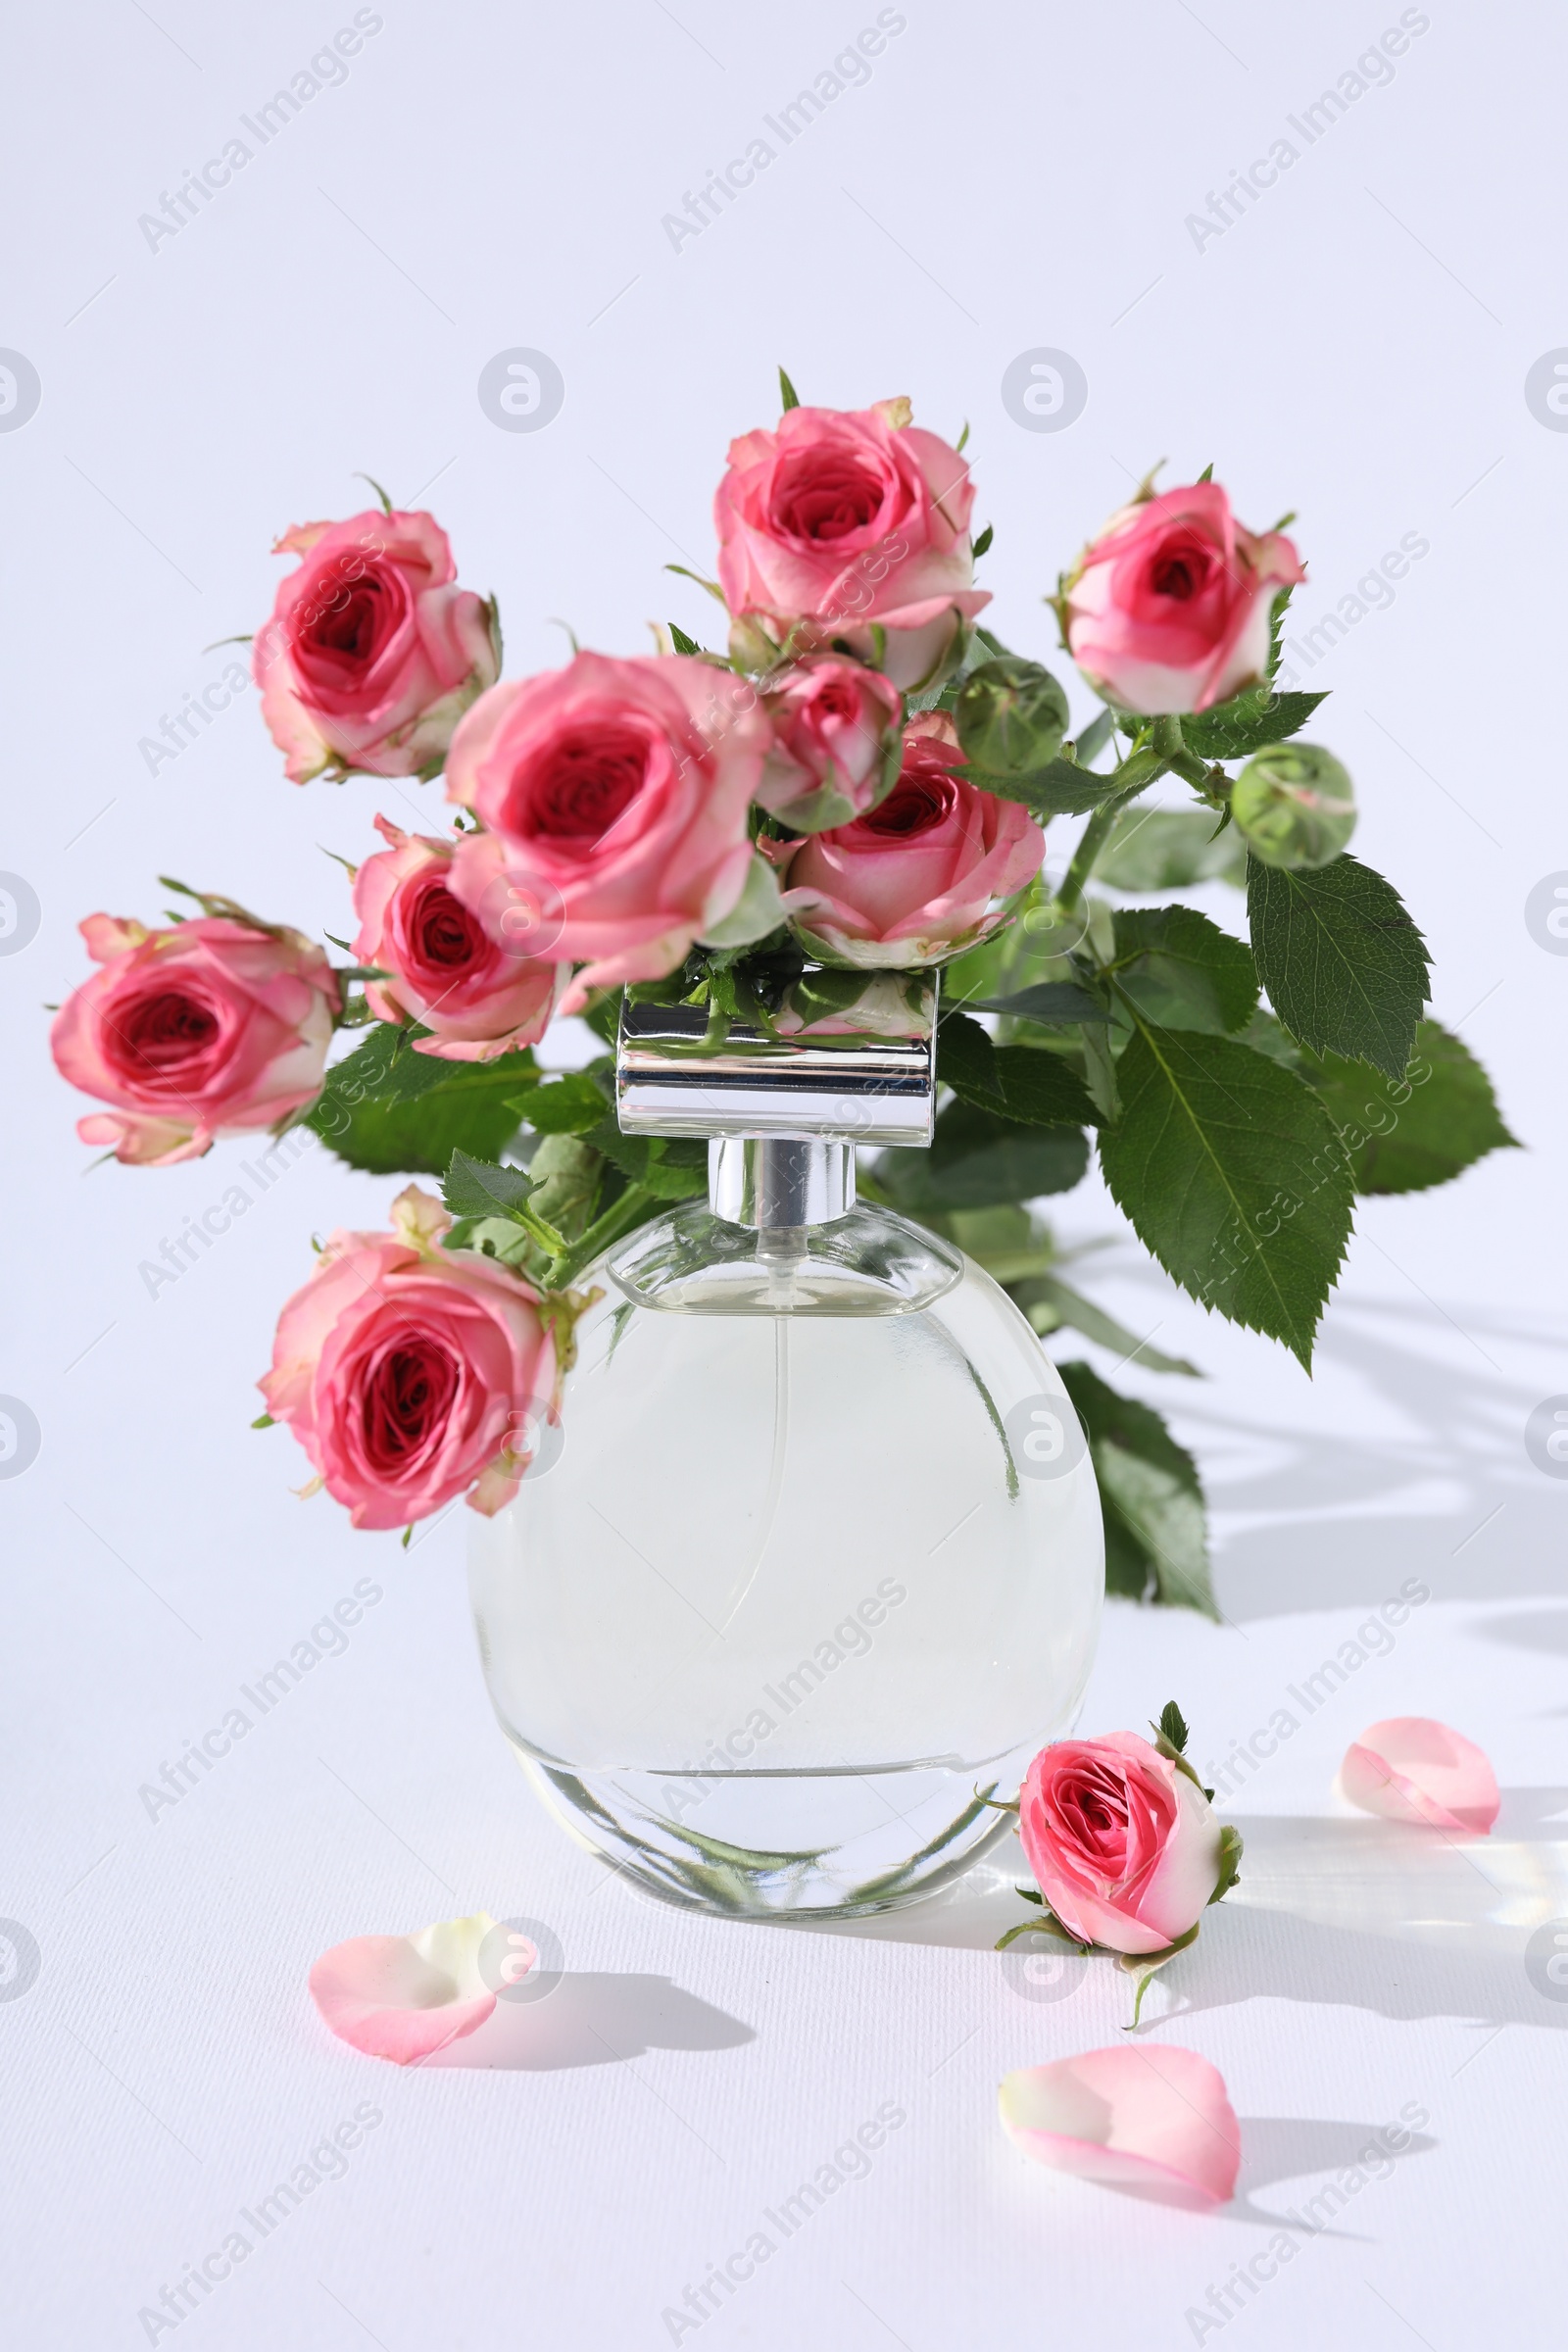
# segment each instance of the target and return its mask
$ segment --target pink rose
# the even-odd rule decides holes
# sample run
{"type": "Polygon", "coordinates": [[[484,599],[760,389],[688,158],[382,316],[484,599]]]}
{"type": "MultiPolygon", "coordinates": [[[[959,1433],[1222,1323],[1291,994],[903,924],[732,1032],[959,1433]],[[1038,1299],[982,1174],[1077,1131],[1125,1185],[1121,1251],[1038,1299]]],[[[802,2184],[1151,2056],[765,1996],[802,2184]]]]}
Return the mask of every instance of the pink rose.
{"type": "Polygon", "coordinates": [[[1078,1939],[1120,1953],[1151,1954],[1164,1950],[1196,1926],[1222,1876],[1222,1827],[1197,1783],[1147,1741],[1128,1732],[1093,1740],[1057,1741],[1044,1748],[1031,1765],[1021,1796],[1018,1831],[1042,1894],[1058,1919],[1078,1939]]]}
{"type": "Polygon", "coordinates": [[[840,828],[811,836],[789,853],[783,905],[804,947],[830,963],[898,968],[941,962],[988,936],[1006,918],[1001,903],[1032,880],[1044,860],[1045,836],[1023,807],[971,786],[954,771],[964,763],[952,723],[943,715],[928,713],[905,730],[903,767],[893,792],[868,813],[840,828]]]}
{"type": "Polygon", "coordinates": [[[901,752],[902,695],[885,677],[849,659],[829,656],[811,658],[790,666],[781,684],[764,692],[763,704],[774,730],[756,796],[760,806],[797,830],[812,833],[845,823],[876,807],[897,780],[901,752]]]}
{"type": "Polygon", "coordinates": [[[473,809],[487,830],[458,847],[451,887],[495,937],[528,953],[586,962],[563,1001],[563,1011],[578,1010],[592,988],[662,976],[682,963],[694,941],[737,906],[753,865],[748,814],[770,733],[754,689],[725,668],[689,657],[612,658],[583,652],[562,670],[493,687],[466,716],[454,737],[446,772],[448,797],[473,809]]]}
{"type": "Polygon", "coordinates": [[[1121,510],[1085,553],[1067,585],[1065,632],[1072,656],[1097,691],[1118,707],[1143,715],[1203,711],[1265,676],[1274,592],[1306,577],[1293,543],[1277,532],[1257,538],[1236,523],[1225,490],[1211,481],[1177,489],[1121,510]]]}
{"type": "Polygon", "coordinates": [[[70,996],[52,1025],[51,1046],[57,1067],[73,1084],[115,1107],[77,1122],[83,1142],[110,1146],[126,1164],[166,1164],[203,1155],[219,1135],[270,1126],[317,1096],[340,1000],[338,983],[322,950],[297,932],[225,917],[204,917],[158,930],[99,913],[79,925],[89,953],[104,968],[70,996]]]}
{"type": "Polygon", "coordinates": [[[288,779],[301,784],[325,771],[339,776],[354,770],[391,777],[438,770],[461,712],[500,674],[494,607],[458,585],[448,538],[429,514],[369,511],[338,523],[318,522],[290,528],[273,548],[305,559],[279,586],[272,614],[254,641],[253,671],[269,732],[285,757],[288,779]]]}
{"type": "Polygon", "coordinates": [[[273,1419],[289,1424],[330,1494],[347,1506],[355,1526],[386,1530],[411,1524],[465,1493],[471,1506],[489,1516],[511,1499],[531,1455],[539,1424],[555,1409],[556,1360],[554,1340],[540,1317],[538,1293],[512,1269],[479,1252],[438,1247],[452,1220],[438,1202],[411,1184],[393,1204],[393,1233],[333,1232],[311,1279],[283,1307],[270,1371],[259,1384],[273,1419]]]}
{"type": "Polygon", "coordinates": [[[376,1017],[387,1022],[418,1021],[435,1033],[415,1045],[415,1052],[454,1060],[488,1060],[536,1042],[546,1030],[570,967],[516,956],[491,938],[475,914],[455,897],[449,885],[456,845],[453,841],[408,834],[380,815],[373,821],[389,848],[361,863],[354,884],[354,905],[361,921],[353,952],[362,964],[386,970],[389,979],[366,984],[366,998],[376,1017]]]}
{"type": "Polygon", "coordinates": [[[964,459],[938,436],[910,426],[908,400],[898,398],[856,413],[800,407],[785,412],[775,431],[755,430],[732,441],[714,508],[720,584],[733,616],[758,615],[782,639],[795,631],[793,650],[842,639],[869,658],[900,687],[913,688],[936,679],[957,649],[965,623],[992,600],[973,587],[970,525],[973,492],[964,459]],[[885,632],[885,651],[878,653],[876,632],[885,632]]]}

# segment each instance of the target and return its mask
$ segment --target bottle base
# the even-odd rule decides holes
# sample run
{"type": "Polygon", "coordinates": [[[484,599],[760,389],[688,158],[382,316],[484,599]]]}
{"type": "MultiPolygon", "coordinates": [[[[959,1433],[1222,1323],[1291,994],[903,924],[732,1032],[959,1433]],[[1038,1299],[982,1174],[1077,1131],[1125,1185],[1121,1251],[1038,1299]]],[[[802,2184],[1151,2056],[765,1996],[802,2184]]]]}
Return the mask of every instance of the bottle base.
{"type": "Polygon", "coordinates": [[[947,1760],[881,1770],[729,1775],[703,1780],[659,1773],[577,1774],[510,1743],[547,1809],[573,1838],[662,1901],[714,1916],[777,1921],[855,1918],[900,1907],[938,1893],[1007,1835],[1014,1817],[1008,1810],[1040,1740],[971,1770],[947,1760]]]}

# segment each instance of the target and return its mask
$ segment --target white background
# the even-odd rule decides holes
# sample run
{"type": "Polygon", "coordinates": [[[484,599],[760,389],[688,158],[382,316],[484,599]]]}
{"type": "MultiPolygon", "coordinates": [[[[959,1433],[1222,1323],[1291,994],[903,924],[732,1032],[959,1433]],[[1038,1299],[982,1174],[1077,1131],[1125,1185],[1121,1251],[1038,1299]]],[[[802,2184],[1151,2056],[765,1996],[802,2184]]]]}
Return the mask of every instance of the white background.
{"type": "MultiPolygon", "coordinates": [[[[672,2340],[663,2313],[885,2101],[907,2115],[879,2156],[696,2333],[709,2345],[952,2348],[1007,2341],[1459,2347],[1543,2340],[1562,2213],[1563,2003],[1543,1996],[1523,1962],[1531,1931],[1564,1913],[1564,1487],[1526,1458],[1522,1428],[1564,1370],[1560,1040],[1568,966],[1526,932],[1526,894],[1568,859],[1561,810],[1563,438],[1526,408],[1526,370],[1568,338],[1561,277],[1563,20],[1544,6],[1435,3],[1396,70],[1309,147],[1286,126],[1399,18],[1392,0],[931,7],[704,232],[674,250],[661,221],[874,20],[869,0],[804,0],[788,11],[625,0],[599,11],[388,1],[363,53],[182,231],[151,251],[137,221],[351,20],[348,6],[102,0],[13,15],[3,180],[10,268],[0,337],[39,370],[39,412],[0,444],[5,505],[6,867],[39,893],[39,935],[0,964],[10,1049],[1,1388],[38,1414],[42,1453],[1,1492],[7,1611],[3,1911],[38,1939],[38,1981],[0,2007],[8,2143],[6,2301],[20,2340],[99,2351],[148,2340],[136,2315],[363,2100],[384,2117],[357,2154],[178,2328],[182,2346],[415,2352],[512,2344],[624,2352],[672,2340]],[[710,502],[729,435],[773,418],[780,360],[809,401],[848,406],[908,392],[921,423],[970,437],[1000,634],[1052,659],[1043,592],[1154,459],[1179,482],[1212,460],[1254,528],[1296,507],[1311,626],[1408,532],[1431,551],[1311,673],[1365,809],[1356,850],[1396,877],[1435,949],[1435,1007],[1487,1061],[1520,1141],[1444,1192],[1366,1205],[1310,1383],[1279,1348],[1209,1323],[1124,1242],[1100,1260],[1097,1296],[1211,1377],[1116,1376],[1171,1413],[1209,1480],[1224,1627],[1111,1607],[1084,1727],[1137,1725],[1178,1693],[1214,1764],[1409,1576],[1433,1597],[1237,1794],[1248,1876],[1147,2006],[1153,2031],[1217,2062],[1245,2124],[1239,2200],[1206,2218],[1036,2172],[1004,2141],[993,2103],[1002,2072],[1118,2039],[1128,1994],[1106,1969],[1042,1987],[986,1948],[1017,1910],[998,1877],[869,1929],[792,1933],[696,1921],[630,1893],[546,1823],[492,1726],[466,1615],[461,1511],[404,1552],[289,1494],[304,1468],[286,1434],[248,1431],[277,1305],[308,1270],[311,1230],[381,1220],[388,1189],[309,1152],[179,1283],[150,1298],[137,1266],[235,1180],[242,1146],[163,1174],[86,1166],[38,1010],[83,978],[82,913],[157,914],[160,870],[342,934],[346,885],[318,846],[363,856],[372,812],[436,814],[434,788],[287,786],[249,695],[154,778],[137,744],[231,657],[201,650],[265,616],[286,524],[356,510],[361,467],[451,529],[466,583],[500,593],[512,675],[563,658],[557,615],[607,651],[645,651],[651,616],[705,633],[707,600],[661,565],[710,566],[710,502]],[[307,1967],[328,1943],[478,1907],[549,1922],[571,1974],[550,2003],[502,2015],[446,2063],[402,2076],[330,2040],[305,1996],[307,1967]],[[1489,1748],[1507,1793],[1494,1838],[1465,1851],[1349,1818],[1330,1792],[1344,1743],[1373,1718],[1409,1710],[1451,1719],[1489,1748]],[[383,1592],[350,1641],[174,1808],[149,1820],[137,1790],[364,1576],[383,1592]],[[1187,2316],[1402,2109],[1427,2115],[1413,2144],[1221,2328],[1187,2316]],[[480,368],[513,345],[549,352],[567,390],[547,430],[505,434],[478,408],[480,368]],[[1026,432],[1001,405],[1004,368],[1039,345],[1073,353],[1091,396],[1069,430],[1026,432]],[[1282,135],[1300,158],[1244,218],[1199,247],[1185,218],[1282,135]]],[[[1118,1230],[1093,1182],[1060,1208],[1075,1240],[1118,1230]]]]}

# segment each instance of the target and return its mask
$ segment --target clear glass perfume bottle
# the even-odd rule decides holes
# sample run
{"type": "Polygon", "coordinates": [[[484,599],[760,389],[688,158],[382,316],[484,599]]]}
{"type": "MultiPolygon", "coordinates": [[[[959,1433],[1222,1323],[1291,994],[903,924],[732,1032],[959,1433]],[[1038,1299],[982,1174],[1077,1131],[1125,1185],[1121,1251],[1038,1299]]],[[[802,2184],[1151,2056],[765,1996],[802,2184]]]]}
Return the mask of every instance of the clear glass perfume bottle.
{"type": "Polygon", "coordinates": [[[618,1061],[620,1123],[631,1132],[710,1136],[710,1193],[636,1232],[584,1279],[604,1295],[583,1318],[559,1419],[510,1508],[474,1529],[471,1581],[484,1671],[504,1730],[548,1805],[571,1831],[662,1895],[689,1906],[750,1916],[852,1914],[893,1906],[939,1888],[1001,1836],[1029,1759],[1072,1723],[1092,1660],[1104,1573],[1095,1478],[1069,1399],[1029,1324],[993,1281],[947,1243],[856,1195],[854,1145],[928,1142],[933,1108],[933,991],[921,988],[894,1020],[906,1034],[730,1032],[715,1051],[703,1018],[680,1007],[628,1006],[618,1061]]]}

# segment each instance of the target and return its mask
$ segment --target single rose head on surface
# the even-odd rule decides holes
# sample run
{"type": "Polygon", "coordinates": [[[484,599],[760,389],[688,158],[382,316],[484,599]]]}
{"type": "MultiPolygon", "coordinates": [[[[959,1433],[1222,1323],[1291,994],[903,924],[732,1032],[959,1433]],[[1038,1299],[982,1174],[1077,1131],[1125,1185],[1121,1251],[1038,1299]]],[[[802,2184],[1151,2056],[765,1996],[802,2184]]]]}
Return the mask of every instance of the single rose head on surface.
{"type": "Polygon", "coordinates": [[[81,1141],[109,1147],[126,1164],[161,1165],[203,1155],[217,1137],[272,1126],[318,1095],[340,1000],[339,985],[323,951],[297,931],[220,913],[157,929],[97,913],[79,926],[89,952],[102,968],[68,998],[51,1026],[51,1050],[62,1076],[112,1107],[77,1122],[81,1141]]]}
{"type": "Polygon", "coordinates": [[[277,541],[274,552],[299,555],[301,564],[279,584],[271,615],[255,637],[252,668],[267,725],[294,782],[357,771],[391,777],[429,773],[439,768],[462,711],[500,674],[495,608],[475,593],[459,587],[450,543],[429,514],[372,509],[340,522],[295,525],[277,541]]]}
{"type": "MultiPolygon", "coordinates": [[[[322,1953],[310,1970],[309,1988],[317,2009],[333,2034],[361,2051],[404,2066],[416,2063],[474,2032],[495,2011],[499,1988],[485,1980],[480,1958],[498,1924],[484,1912],[431,1925],[415,1934],[360,1936],[322,1953]]],[[[531,1946],[519,1952],[521,1937],[509,1937],[513,1980],[538,1957],[531,1946]]]]}
{"type": "Polygon", "coordinates": [[[491,688],[460,724],[447,765],[447,797],[472,810],[486,830],[459,844],[451,887],[496,939],[514,950],[583,964],[563,1002],[563,1011],[578,1010],[592,989],[665,975],[737,907],[754,877],[748,814],[771,733],[754,686],[720,665],[682,655],[618,660],[581,652],[564,669],[491,688]]]}
{"type": "Polygon", "coordinates": [[[950,718],[934,711],[918,717],[905,730],[902,768],[887,798],[849,824],[809,836],[786,856],[784,906],[801,945],[829,963],[869,968],[903,968],[943,962],[990,935],[1007,919],[1004,902],[1035,878],[1045,858],[1045,835],[1023,807],[963,781],[964,759],[950,718]]]}
{"type": "Polygon", "coordinates": [[[900,398],[850,412],[794,406],[772,430],[757,429],[734,440],[714,506],[720,586],[734,620],[797,652],[840,642],[907,691],[932,685],[953,665],[973,617],[992,600],[974,586],[970,523],[974,495],[966,462],[950,444],[909,422],[909,403],[900,398]]]}
{"type": "Polygon", "coordinates": [[[415,1052],[445,1059],[487,1060],[537,1042],[545,1032],[569,973],[569,965],[513,955],[453,893],[449,883],[457,845],[452,839],[409,834],[379,815],[374,822],[388,848],[362,862],[354,880],[354,905],[361,923],[353,950],[362,966],[380,968],[387,977],[366,983],[366,1001],[380,1021],[418,1022],[434,1033],[415,1043],[415,1052]]]}
{"type": "Polygon", "coordinates": [[[1039,1920],[1022,1922],[1002,1939],[1003,1944],[1032,1931],[1054,1933],[1085,1949],[1116,1955],[1130,1974],[1155,1970],[1196,1939],[1205,1907],[1219,1900],[1238,1878],[1242,1841],[1233,1826],[1221,1823],[1184,1753],[1189,1731],[1173,1701],[1163,1711],[1152,1743],[1132,1732],[1053,1742],[1035,1756],[1018,1802],[1018,1833],[1038,1886],[1039,1920]]]}
{"type": "Polygon", "coordinates": [[[452,1220],[442,1204],[410,1184],[394,1203],[392,1232],[333,1232],[322,1247],[314,1275],[282,1308],[270,1370],[260,1383],[270,1416],[290,1426],[327,1491],[350,1509],[354,1526],[377,1530],[407,1527],[460,1496],[488,1516],[512,1499],[556,1401],[558,1350],[537,1291],[510,1267],[478,1251],[440,1247],[452,1220]]]}
{"type": "Polygon", "coordinates": [[[1340,1771],[1340,1790],[1357,1808],[1395,1821],[1432,1828],[1452,1835],[1489,1835],[1501,1804],[1494,1771],[1485,1753],[1463,1735],[1433,1719],[1409,1717],[1384,1720],[1370,1727],[1348,1749],[1340,1771]]]}
{"type": "Polygon", "coordinates": [[[1177,2188],[1221,2203],[1233,2196],[1241,2159],[1240,2127],[1220,2073],[1200,2054],[1166,2043],[1114,2046],[1012,2073],[1000,2085],[1001,2122],[1014,2143],[1032,2161],[1075,2176],[1129,2188],[1177,2188]]]}
{"type": "Polygon", "coordinates": [[[1124,710],[1144,715],[1201,712],[1263,678],[1267,671],[1273,600],[1281,590],[1306,577],[1293,543],[1277,531],[1257,537],[1237,523],[1224,488],[1210,480],[1135,502],[1112,517],[1063,585],[1063,632],[1075,662],[1098,693],[1124,710]]]}
{"type": "Polygon", "coordinates": [[[856,662],[834,656],[814,656],[787,666],[775,681],[764,681],[763,704],[773,731],[756,797],[760,806],[799,832],[817,832],[849,822],[880,804],[897,780],[902,757],[903,697],[888,679],[856,662]]]}

